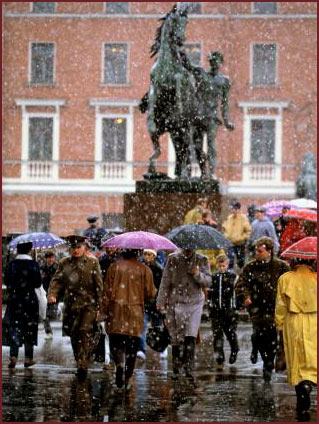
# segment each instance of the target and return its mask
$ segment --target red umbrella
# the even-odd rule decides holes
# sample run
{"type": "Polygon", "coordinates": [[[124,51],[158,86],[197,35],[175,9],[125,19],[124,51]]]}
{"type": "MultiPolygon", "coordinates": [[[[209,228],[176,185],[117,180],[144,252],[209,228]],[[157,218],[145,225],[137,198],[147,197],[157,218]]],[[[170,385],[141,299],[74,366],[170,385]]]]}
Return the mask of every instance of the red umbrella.
{"type": "Polygon", "coordinates": [[[282,257],[287,258],[291,258],[312,259],[316,259],[317,257],[317,237],[305,237],[288,247],[281,255],[282,257]]]}
{"type": "Polygon", "coordinates": [[[298,209],[300,210],[291,209],[284,214],[285,217],[290,218],[303,219],[309,221],[317,222],[317,211],[312,210],[308,209],[298,209]]]}
{"type": "Polygon", "coordinates": [[[140,231],[134,231],[121,234],[113,237],[103,243],[102,242],[102,247],[115,247],[121,249],[159,249],[176,250],[177,246],[165,237],[158,235],[155,233],[140,231]]]}

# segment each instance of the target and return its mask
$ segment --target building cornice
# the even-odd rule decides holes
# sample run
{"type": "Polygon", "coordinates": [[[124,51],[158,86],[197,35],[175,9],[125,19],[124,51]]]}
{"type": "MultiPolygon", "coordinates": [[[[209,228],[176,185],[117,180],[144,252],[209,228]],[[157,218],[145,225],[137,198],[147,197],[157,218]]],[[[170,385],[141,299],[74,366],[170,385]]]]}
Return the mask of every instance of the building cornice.
{"type": "Polygon", "coordinates": [[[66,104],[66,101],[62,99],[16,99],[15,101],[18,106],[62,106],[66,104]]]}
{"type": "Polygon", "coordinates": [[[286,108],[290,105],[288,101],[238,101],[238,103],[237,103],[239,107],[248,108],[286,108]]]}
{"type": "MultiPolygon", "coordinates": [[[[45,13],[21,12],[7,12],[3,14],[3,18],[17,18],[40,19],[106,19],[110,20],[121,19],[131,20],[138,19],[149,19],[153,20],[162,18],[164,14],[111,14],[113,15],[102,13],[85,13],[81,14],[77,13],[45,13]]],[[[317,19],[317,14],[274,14],[270,15],[262,14],[193,14],[188,18],[191,20],[199,19],[197,20],[211,19],[215,20],[222,19],[228,19],[228,18],[245,20],[249,19],[260,20],[278,20],[286,19],[284,20],[307,19],[317,19]]]]}
{"type": "Polygon", "coordinates": [[[83,194],[88,195],[111,194],[123,194],[127,192],[135,192],[135,181],[127,181],[123,182],[115,181],[104,181],[98,184],[91,181],[71,180],[67,181],[59,180],[59,183],[54,182],[50,183],[46,182],[41,183],[39,182],[22,182],[6,179],[4,178],[2,182],[2,193],[3,195],[7,194],[34,193],[45,195],[46,194],[57,194],[61,195],[66,194],[83,194]]]}
{"type": "Polygon", "coordinates": [[[135,100],[125,99],[90,99],[89,101],[89,105],[92,106],[119,106],[123,107],[127,106],[131,106],[135,107],[139,105],[139,101],[135,100]]]}

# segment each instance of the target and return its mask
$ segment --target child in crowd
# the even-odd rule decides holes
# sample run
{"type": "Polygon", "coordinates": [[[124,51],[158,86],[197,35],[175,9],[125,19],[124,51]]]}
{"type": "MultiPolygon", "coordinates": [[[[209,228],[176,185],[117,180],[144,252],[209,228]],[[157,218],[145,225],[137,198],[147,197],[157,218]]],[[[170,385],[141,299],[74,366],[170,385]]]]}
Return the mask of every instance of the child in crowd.
{"type": "Polygon", "coordinates": [[[229,359],[229,364],[234,364],[237,358],[237,354],[239,350],[237,336],[236,332],[238,320],[238,315],[236,311],[235,285],[237,278],[237,274],[231,269],[229,269],[229,258],[224,254],[217,256],[217,266],[218,270],[212,275],[212,284],[208,292],[208,303],[212,325],[213,337],[214,356],[219,368],[222,368],[225,357],[223,348],[224,342],[224,333],[231,347],[231,353],[229,359]]]}

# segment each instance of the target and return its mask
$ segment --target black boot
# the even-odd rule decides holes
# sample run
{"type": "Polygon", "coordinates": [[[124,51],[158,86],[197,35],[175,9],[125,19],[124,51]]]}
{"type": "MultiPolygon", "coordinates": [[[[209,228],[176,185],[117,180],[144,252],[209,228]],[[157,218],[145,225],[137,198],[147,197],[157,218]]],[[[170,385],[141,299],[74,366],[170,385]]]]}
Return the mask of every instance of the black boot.
{"type": "Polygon", "coordinates": [[[177,379],[178,375],[179,375],[179,371],[182,365],[182,359],[181,350],[179,345],[172,345],[172,356],[173,374],[173,379],[177,379]]]}
{"type": "Polygon", "coordinates": [[[256,364],[258,359],[258,349],[257,345],[256,336],[255,334],[252,334],[251,338],[252,348],[250,359],[253,364],[256,364]]]}
{"type": "Polygon", "coordinates": [[[186,336],[184,340],[183,359],[185,374],[187,378],[193,381],[194,381],[193,371],[194,367],[195,351],[196,337],[186,336]]]}
{"type": "Polygon", "coordinates": [[[297,405],[296,407],[297,413],[302,414],[307,413],[310,407],[310,394],[312,390],[312,385],[311,381],[306,380],[301,382],[295,387],[295,389],[297,397],[297,405]]]}

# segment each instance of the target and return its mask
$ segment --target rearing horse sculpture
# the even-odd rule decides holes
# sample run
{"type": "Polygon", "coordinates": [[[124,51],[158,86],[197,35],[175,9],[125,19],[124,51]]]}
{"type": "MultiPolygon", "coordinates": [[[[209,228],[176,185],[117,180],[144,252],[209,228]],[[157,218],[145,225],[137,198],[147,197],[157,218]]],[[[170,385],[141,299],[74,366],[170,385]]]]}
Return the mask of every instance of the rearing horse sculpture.
{"type": "Polygon", "coordinates": [[[157,30],[156,39],[151,48],[151,57],[158,55],[150,73],[150,87],[149,92],[145,94],[140,103],[140,109],[143,113],[148,111],[147,126],[155,150],[149,159],[148,173],[155,173],[155,161],[161,154],[159,139],[164,133],[169,132],[173,143],[176,155],[175,176],[179,177],[185,172],[189,173],[189,144],[190,140],[189,133],[191,123],[196,113],[195,96],[195,83],[193,75],[183,65],[179,52],[179,48],[185,40],[185,29],[187,22],[187,12],[188,6],[183,3],[176,6],[160,20],[164,21],[157,30]]]}

